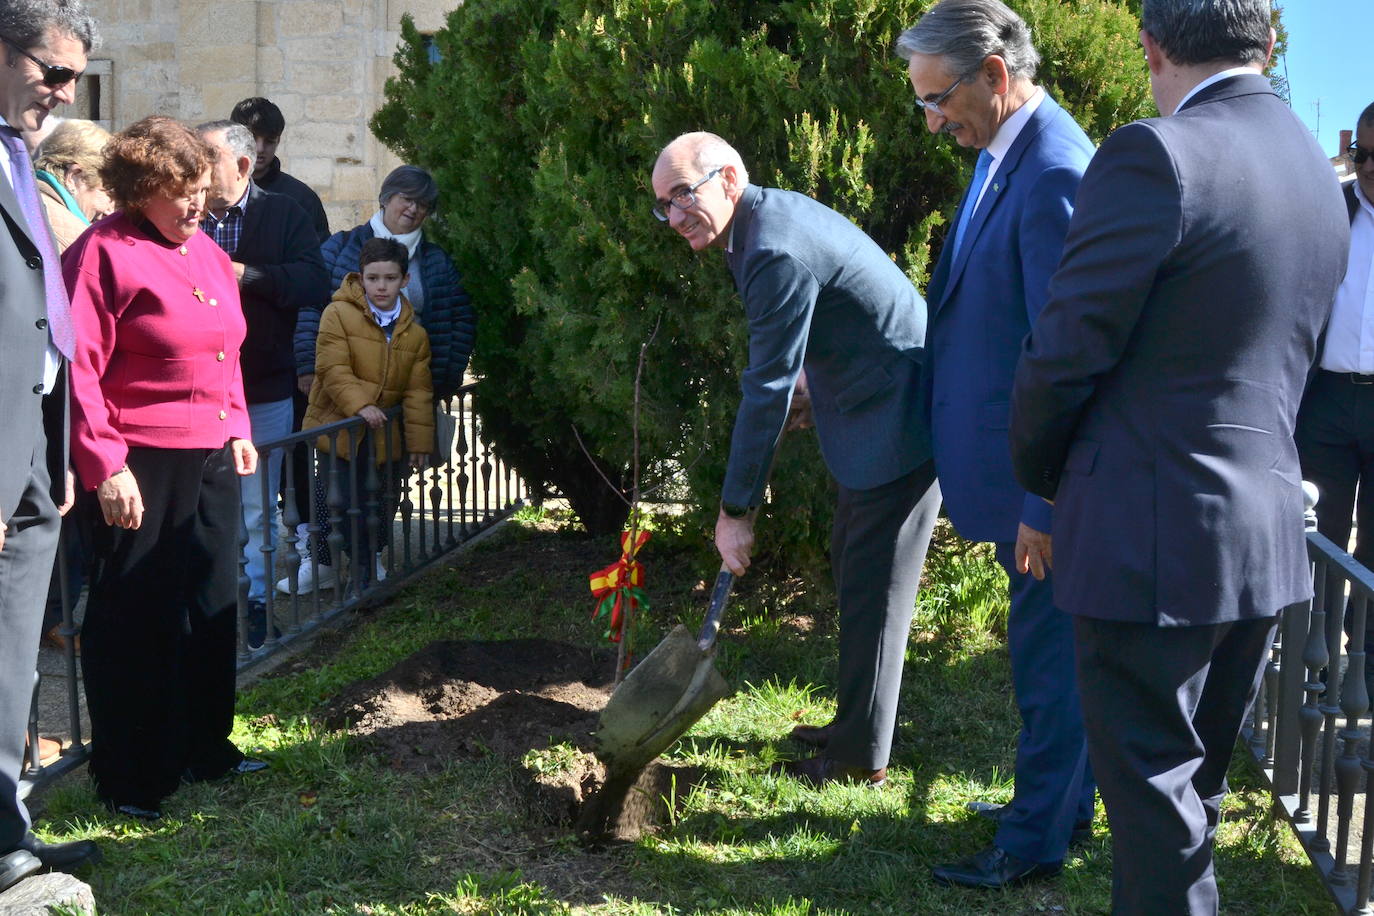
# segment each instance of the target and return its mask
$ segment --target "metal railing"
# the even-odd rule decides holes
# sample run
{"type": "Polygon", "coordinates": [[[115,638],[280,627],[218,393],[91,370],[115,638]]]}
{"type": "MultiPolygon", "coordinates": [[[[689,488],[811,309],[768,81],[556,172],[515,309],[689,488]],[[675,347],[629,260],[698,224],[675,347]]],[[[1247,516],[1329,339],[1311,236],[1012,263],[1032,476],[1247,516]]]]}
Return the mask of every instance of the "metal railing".
{"type": "Polygon", "coordinates": [[[1370,914],[1371,881],[1374,877],[1374,809],[1365,804],[1367,775],[1374,769],[1370,751],[1369,692],[1366,685],[1365,628],[1369,614],[1374,610],[1374,575],[1324,536],[1309,529],[1306,548],[1313,567],[1314,599],[1289,606],[1281,613],[1276,640],[1244,738],[1270,784],[1277,809],[1286,816],[1337,907],[1346,914],[1370,914]]]}
{"type": "MultiPolygon", "coordinates": [[[[249,670],[347,611],[382,598],[401,587],[412,575],[516,511],[533,493],[483,437],[473,404],[480,382],[463,386],[440,410],[454,433],[442,457],[420,473],[409,469],[405,455],[390,455],[390,429],[400,421],[400,406],[387,410],[387,426],[373,432],[357,417],[257,444],[261,467],[275,454],[282,457],[283,504],[279,536],[272,538],[266,529],[276,521],[265,512],[260,542],[267,578],[265,631],[261,645],[249,645],[250,617],[245,530],[239,540],[238,671],[249,670]],[[321,587],[318,578],[302,586],[298,573],[310,544],[325,543],[335,563],[335,583],[321,587]],[[345,545],[378,544],[385,532],[386,545],[375,562],[371,550],[355,550],[344,565],[345,545]],[[298,447],[308,451],[303,480],[291,456],[298,447]],[[303,516],[296,499],[302,487],[310,496],[303,516]],[[278,593],[275,584],[284,577],[288,593],[278,593]],[[376,447],[385,461],[368,460],[376,447]],[[376,576],[373,563],[380,564],[386,576],[376,576]],[[322,438],[331,445],[328,451],[319,449],[322,438]],[[358,460],[338,460],[352,451],[358,460]],[[303,526],[308,539],[299,537],[298,526],[303,526]],[[318,485],[324,500],[313,498],[318,485]]],[[[90,742],[84,738],[82,690],[75,638],[80,631],[74,612],[78,596],[69,594],[68,576],[59,576],[62,592],[66,721],[40,720],[37,683],[29,727],[29,766],[20,786],[21,798],[78,767],[90,757],[90,742]],[[46,730],[68,739],[58,760],[45,766],[39,758],[39,735],[46,730]]],[[[277,493],[269,493],[268,474],[258,474],[264,505],[275,505],[277,493]]],[[[63,549],[59,547],[59,569],[68,569],[63,549]]]]}

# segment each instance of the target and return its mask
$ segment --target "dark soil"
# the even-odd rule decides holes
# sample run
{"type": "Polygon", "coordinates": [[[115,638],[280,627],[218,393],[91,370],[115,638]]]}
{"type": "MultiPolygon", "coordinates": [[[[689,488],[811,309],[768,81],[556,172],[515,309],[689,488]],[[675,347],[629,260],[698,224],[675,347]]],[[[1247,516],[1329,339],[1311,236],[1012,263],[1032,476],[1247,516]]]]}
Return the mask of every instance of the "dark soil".
{"type": "MultiPolygon", "coordinates": [[[[614,649],[589,649],[544,639],[523,639],[504,641],[436,641],[378,676],[349,685],[324,710],[324,722],[331,728],[346,729],[398,770],[423,772],[456,759],[496,755],[509,761],[517,774],[516,789],[526,794],[532,819],[547,826],[571,827],[584,803],[605,784],[605,768],[593,755],[593,731],[611,690],[610,675],[614,665],[614,649]]],[[[680,803],[701,774],[657,761],[647,768],[609,832],[617,839],[631,839],[668,821],[671,800],[680,803]]]]}

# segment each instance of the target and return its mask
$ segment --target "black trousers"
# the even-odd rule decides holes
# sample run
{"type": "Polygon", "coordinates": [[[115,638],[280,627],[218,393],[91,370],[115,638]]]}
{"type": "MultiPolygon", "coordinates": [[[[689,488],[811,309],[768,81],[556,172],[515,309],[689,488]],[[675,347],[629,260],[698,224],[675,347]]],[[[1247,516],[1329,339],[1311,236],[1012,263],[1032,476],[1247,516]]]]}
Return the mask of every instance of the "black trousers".
{"type": "Polygon", "coordinates": [[[903,665],[921,570],[942,500],[932,460],[896,480],[865,491],[840,487],[831,540],[831,561],[839,605],[839,655],[836,717],[825,755],[842,764],[876,770],[888,765],[896,717],[903,665]]]}
{"type": "Polygon", "coordinates": [[[185,769],[199,779],[223,775],[243,758],[230,740],[235,700],[235,643],[240,489],[228,445],[214,450],[131,448],[127,462],[139,485],[145,507],[141,528],[128,530],[98,522],[93,536],[94,570],[83,628],[83,672],[92,726],[93,752],[90,769],[99,795],[107,804],[157,808],[177,787],[185,769]]]}
{"type": "MultiPolygon", "coordinates": [[[[1348,549],[1353,516],[1359,528],[1353,558],[1367,568],[1374,569],[1374,385],[1354,384],[1349,375],[1319,370],[1314,376],[1299,411],[1295,435],[1303,478],[1317,485],[1319,498],[1316,508],[1318,531],[1342,550],[1348,549]]],[[[1364,637],[1365,652],[1374,651],[1374,615],[1369,616],[1364,637]]],[[[1347,609],[1346,631],[1351,628],[1347,609]]]]}
{"type": "Polygon", "coordinates": [[[1318,530],[1343,550],[1348,546],[1353,516],[1357,517],[1359,534],[1353,557],[1367,567],[1374,568],[1374,385],[1355,385],[1347,375],[1318,370],[1313,379],[1300,408],[1295,434],[1303,477],[1318,486],[1319,500],[1315,508],[1318,519],[1318,530]]]}
{"type": "Polygon", "coordinates": [[[1090,761],[1107,813],[1113,841],[1113,916],[1214,916],[1218,910],[1217,886],[1213,869],[1213,839],[1226,789],[1226,775],[1243,720],[1254,700],[1276,626],[1276,617],[1191,627],[1158,627],[1153,624],[1075,617],[1076,662],[1090,761]]]}

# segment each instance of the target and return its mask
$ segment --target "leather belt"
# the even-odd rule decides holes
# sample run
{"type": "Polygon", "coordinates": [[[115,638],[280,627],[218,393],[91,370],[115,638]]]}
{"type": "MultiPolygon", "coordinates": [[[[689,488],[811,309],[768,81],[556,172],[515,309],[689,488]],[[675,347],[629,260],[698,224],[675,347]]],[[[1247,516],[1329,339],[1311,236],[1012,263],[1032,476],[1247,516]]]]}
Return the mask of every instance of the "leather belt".
{"type": "Polygon", "coordinates": [[[1320,370],[1325,374],[1350,383],[1356,385],[1374,385],[1374,374],[1363,374],[1351,372],[1337,372],[1326,370],[1320,370]]]}

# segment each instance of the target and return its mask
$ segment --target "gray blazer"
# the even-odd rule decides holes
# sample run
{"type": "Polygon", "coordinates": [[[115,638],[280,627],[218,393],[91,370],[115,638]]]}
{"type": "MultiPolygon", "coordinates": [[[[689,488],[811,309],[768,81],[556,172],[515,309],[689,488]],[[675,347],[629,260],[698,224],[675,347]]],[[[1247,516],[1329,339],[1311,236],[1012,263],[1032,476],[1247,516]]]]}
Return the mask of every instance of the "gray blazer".
{"type": "MultiPolygon", "coordinates": [[[[53,397],[45,398],[40,393],[49,334],[46,328],[46,303],[42,260],[13,189],[0,172],[0,218],[4,219],[0,235],[0,432],[0,522],[14,514],[27,483],[40,430],[46,430],[48,441],[47,459],[56,504],[62,504],[64,497],[67,433],[65,365],[53,397]]],[[[38,231],[51,231],[45,224],[38,231]]]]}
{"type": "Polygon", "coordinates": [[[1086,170],[1048,303],[1028,336],[1014,381],[1011,428],[1014,468],[1026,489],[1054,500],[1055,604],[1075,615],[1162,625],[1198,625],[1264,617],[1311,595],[1294,424],[1318,336],[1344,271],[1350,233],[1334,171],[1309,133],[1260,75],[1232,76],[1201,91],[1177,115],[1131,123],[1111,135],[1086,170]]]}
{"type": "Polygon", "coordinates": [[[760,503],[774,444],[784,424],[796,380],[804,365],[810,390],[815,426],[825,463],[838,482],[849,489],[869,489],[891,481],[915,469],[931,457],[929,433],[920,402],[926,316],[925,302],[890,258],[850,220],[802,194],[750,185],[746,188],[733,217],[727,261],[744,304],[749,326],[749,362],[741,380],[743,397],[736,417],[722,499],[724,503],[751,507],[760,503]]]}

